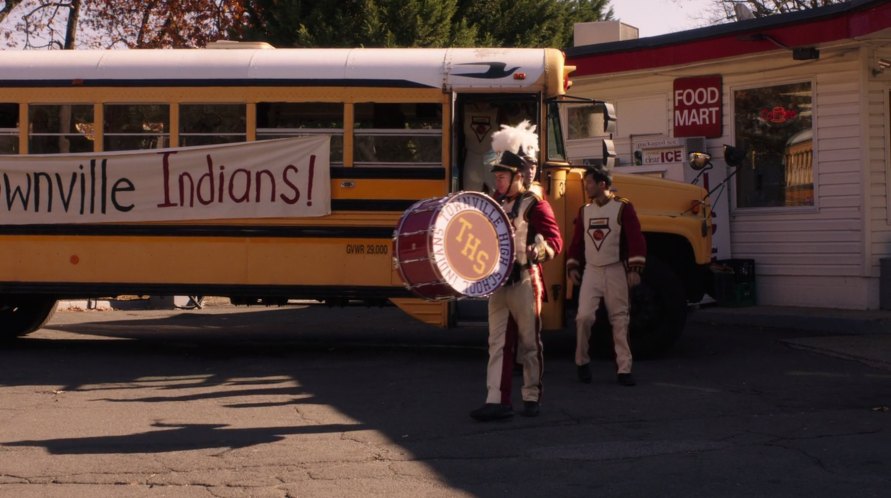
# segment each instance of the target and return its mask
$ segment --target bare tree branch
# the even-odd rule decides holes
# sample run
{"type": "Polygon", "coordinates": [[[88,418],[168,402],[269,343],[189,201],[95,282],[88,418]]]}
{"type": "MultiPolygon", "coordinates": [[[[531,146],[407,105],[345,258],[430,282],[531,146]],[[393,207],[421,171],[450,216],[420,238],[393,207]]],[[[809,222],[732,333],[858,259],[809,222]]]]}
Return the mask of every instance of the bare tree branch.
{"type": "Polygon", "coordinates": [[[247,14],[245,8],[246,0],[5,0],[0,0],[0,31],[0,37],[8,45],[23,48],[49,48],[146,47],[190,47],[203,46],[212,41],[226,37],[233,32],[238,33],[244,29],[247,14]]]}
{"type": "Polygon", "coordinates": [[[716,0],[723,10],[728,19],[737,19],[735,6],[740,5],[747,7],[755,18],[760,18],[778,14],[790,13],[835,4],[842,3],[846,0],[716,0]]]}

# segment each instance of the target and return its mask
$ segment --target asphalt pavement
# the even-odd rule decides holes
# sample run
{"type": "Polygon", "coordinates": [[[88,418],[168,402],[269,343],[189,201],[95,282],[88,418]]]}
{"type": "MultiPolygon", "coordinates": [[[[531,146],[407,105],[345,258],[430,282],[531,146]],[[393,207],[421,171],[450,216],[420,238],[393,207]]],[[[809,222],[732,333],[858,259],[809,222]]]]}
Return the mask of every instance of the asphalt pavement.
{"type": "MultiPolygon", "coordinates": [[[[691,309],[688,321],[696,323],[796,330],[803,336],[784,340],[790,347],[862,362],[874,367],[891,370],[891,310],[855,310],[755,305],[734,307],[711,305],[704,305],[691,309]]],[[[106,301],[65,301],[60,304],[61,309],[137,309],[172,305],[174,300],[153,298],[144,300],[106,301]]],[[[228,300],[223,298],[208,298],[207,306],[228,306],[228,300]]]]}

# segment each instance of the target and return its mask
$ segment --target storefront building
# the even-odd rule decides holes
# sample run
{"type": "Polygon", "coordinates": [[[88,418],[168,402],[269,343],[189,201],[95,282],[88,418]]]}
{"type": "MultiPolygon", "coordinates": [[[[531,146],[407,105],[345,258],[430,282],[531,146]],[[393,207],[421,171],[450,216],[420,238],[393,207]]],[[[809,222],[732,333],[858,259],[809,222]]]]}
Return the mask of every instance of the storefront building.
{"type": "MultiPolygon", "coordinates": [[[[618,157],[617,171],[655,175],[705,186],[716,209],[715,259],[744,258],[756,261],[758,304],[853,309],[877,309],[891,297],[880,295],[880,280],[891,278],[880,271],[882,258],[891,258],[891,96],[891,3],[884,0],[853,0],[841,4],[760,19],[751,19],[648,38],[634,38],[634,28],[615,22],[577,25],[576,40],[614,40],[583,44],[567,50],[568,64],[576,66],[571,95],[614,102],[619,120],[613,137],[618,157]],[[699,174],[688,166],[690,152],[707,152],[714,168],[699,174]],[[725,156],[725,143],[739,152],[739,165],[732,168],[733,158],[725,156]]],[[[585,117],[568,110],[569,155],[575,162],[599,155],[601,140],[582,133],[585,117]]]]}

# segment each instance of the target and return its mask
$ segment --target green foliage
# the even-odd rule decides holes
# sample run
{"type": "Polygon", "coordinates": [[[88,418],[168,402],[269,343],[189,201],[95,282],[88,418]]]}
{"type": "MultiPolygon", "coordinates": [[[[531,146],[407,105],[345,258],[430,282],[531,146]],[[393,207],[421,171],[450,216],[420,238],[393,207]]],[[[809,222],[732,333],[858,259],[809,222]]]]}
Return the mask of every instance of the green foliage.
{"type": "Polygon", "coordinates": [[[612,19],[612,10],[607,8],[608,0],[347,0],[336,2],[313,0],[252,0],[244,2],[249,20],[244,39],[267,41],[278,47],[439,47],[454,46],[525,47],[566,47],[572,43],[572,23],[612,19]]]}

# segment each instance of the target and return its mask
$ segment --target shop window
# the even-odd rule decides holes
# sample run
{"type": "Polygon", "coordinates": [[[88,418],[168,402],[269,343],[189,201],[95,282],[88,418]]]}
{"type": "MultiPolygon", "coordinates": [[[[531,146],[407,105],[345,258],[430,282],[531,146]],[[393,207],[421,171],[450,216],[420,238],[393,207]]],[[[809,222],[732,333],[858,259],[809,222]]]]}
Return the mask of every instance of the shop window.
{"type": "Polygon", "coordinates": [[[93,143],[94,137],[93,133],[94,117],[92,104],[62,104],[60,105],[30,105],[28,110],[29,114],[29,154],[45,154],[91,152],[94,150],[93,143]]]}
{"type": "Polygon", "coordinates": [[[332,164],[343,164],[343,125],[344,105],[339,103],[301,103],[267,102],[257,104],[257,125],[256,136],[257,140],[261,140],[299,136],[324,135],[331,136],[330,160],[332,164]]]}
{"type": "Polygon", "coordinates": [[[108,151],[154,149],[169,147],[169,139],[170,119],[169,105],[163,104],[106,104],[104,108],[104,150],[108,151]]]}
{"type": "Polygon", "coordinates": [[[745,160],[738,168],[736,177],[737,207],[814,206],[813,138],[812,121],[812,87],[810,82],[795,83],[734,91],[735,146],[747,152],[745,160]]]}
{"type": "Polygon", "coordinates": [[[246,106],[242,104],[181,104],[180,109],[180,123],[179,138],[180,146],[193,146],[242,142],[246,141],[246,106]]]}
{"type": "Polygon", "coordinates": [[[402,163],[410,163],[414,165],[441,165],[442,149],[442,124],[441,105],[429,103],[411,104],[401,104],[361,103],[354,106],[355,121],[354,126],[354,160],[356,166],[371,165],[398,165],[402,163]]]}
{"type": "Polygon", "coordinates": [[[4,103],[0,102],[0,154],[18,154],[18,122],[19,108],[18,104],[12,103],[4,103]]]}

